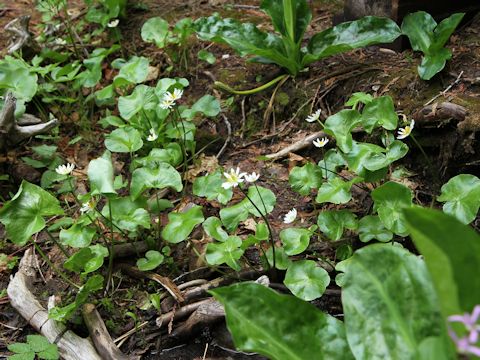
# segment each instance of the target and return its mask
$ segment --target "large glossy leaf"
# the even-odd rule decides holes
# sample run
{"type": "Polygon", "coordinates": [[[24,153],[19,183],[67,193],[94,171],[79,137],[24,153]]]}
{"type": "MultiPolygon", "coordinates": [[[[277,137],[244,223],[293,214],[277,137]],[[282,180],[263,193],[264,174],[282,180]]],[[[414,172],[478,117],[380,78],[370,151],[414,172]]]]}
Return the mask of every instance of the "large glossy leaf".
{"type": "Polygon", "coordinates": [[[458,219],[465,224],[472,222],[476,218],[480,205],[480,179],[474,175],[466,174],[461,174],[452,178],[442,186],[440,196],[436,199],[441,202],[445,202],[443,209],[445,213],[453,215],[458,219]]]}
{"type": "Polygon", "coordinates": [[[339,240],[342,236],[345,228],[352,230],[357,229],[358,225],[355,214],[348,210],[344,209],[340,210],[326,210],[321,212],[318,217],[317,223],[321,231],[331,240],[335,241],[339,240]]]}
{"type": "Polygon", "coordinates": [[[115,194],[116,192],[114,188],[114,173],[113,166],[111,158],[111,154],[107,149],[102,156],[96,159],[90,161],[87,172],[90,183],[91,193],[92,195],[103,194],[115,194]]]}
{"type": "Polygon", "coordinates": [[[309,6],[306,0],[285,0],[281,1],[275,0],[262,0],[260,8],[270,16],[275,29],[286,38],[289,38],[292,42],[296,44],[302,41],[305,31],[311,20],[312,16],[309,6]]]}
{"type": "Polygon", "coordinates": [[[242,241],[238,236],[229,236],[224,242],[216,243],[208,243],[205,257],[209,265],[217,265],[226,264],[236,271],[240,271],[241,267],[238,261],[245,251],[241,249],[242,241]]]}
{"type": "Polygon", "coordinates": [[[395,182],[388,182],[372,191],[371,195],[374,201],[374,205],[373,209],[378,213],[380,219],[387,229],[398,235],[403,236],[409,235],[402,210],[412,206],[412,194],[410,189],[403,185],[395,182]]]}
{"type": "Polygon", "coordinates": [[[269,189],[259,186],[249,186],[247,194],[250,200],[246,198],[241,201],[248,212],[255,216],[260,217],[261,215],[258,210],[264,215],[269,214],[273,209],[276,203],[276,197],[273,192],[269,189]]]}
{"type": "Polygon", "coordinates": [[[360,113],[356,110],[350,109],[345,109],[327,118],[324,129],[326,133],[335,137],[338,146],[343,152],[347,153],[351,150],[353,145],[353,141],[351,133],[354,127],[361,123],[362,118],[360,113]]]}
{"type": "Polygon", "coordinates": [[[44,217],[64,214],[59,204],[58,200],[49,193],[38,186],[23,180],[18,191],[13,198],[4,205],[0,211],[0,222],[5,225],[8,237],[14,243],[20,246],[24,246],[32,235],[42,230],[46,225],[44,217]]]}
{"type": "Polygon", "coordinates": [[[10,56],[6,56],[3,60],[0,61],[0,94],[4,95],[7,91],[5,90],[9,90],[14,94],[17,99],[27,102],[31,100],[36,93],[38,88],[38,77],[35,73],[31,73],[25,62],[19,59],[16,59],[10,56]]]}
{"type": "Polygon", "coordinates": [[[367,16],[358,20],[343,23],[321,32],[313,36],[308,44],[308,53],[304,58],[303,63],[306,65],[321,58],[337,54],[357,48],[380,43],[389,43],[394,41],[401,33],[399,28],[394,21],[390,19],[371,16],[367,16]]]}
{"type": "Polygon", "coordinates": [[[84,275],[95,271],[100,268],[103,264],[104,258],[108,256],[108,249],[99,244],[83,248],[74,253],[70,258],[65,261],[64,267],[69,270],[78,273],[82,272],[84,275]]]}
{"type": "Polygon", "coordinates": [[[168,144],[164,149],[157,148],[153,148],[150,152],[148,156],[134,160],[135,166],[140,165],[146,167],[155,168],[161,163],[167,163],[171,165],[176,167],[182,163],[183,157],[181,146],[176,142],[168,144]]]}
{"type": "Polygon", "coordinates": [[[357,177],[349,181],[345,181],[340,178],[336,177],[327,181],[319,188],[317,196],[315,201],[319,203],[327,202],[337,204],[343,204],[348,202],[351,200],[352,196],[350,191],[352,186],[356,183],[362,181],[362,178],[357,177]]]}
{"type": "Polygon", "coordinates": [[[156,268],[163,262],[164,258],[164,256],[158,251],[154,250],[150,250],[145,253],[145,258],[142,258],[138,259],[136,264],[139,270],[144,271],[150,271],[156,268]]]}
{"type": "Polygon", "coordinates": [[[322,177],[325,179],[331,179],[337,177],[337,172],[342,166],[347,165],[346,161],[340,153],[337,148],[329,149],[325,154],[324,158],[317,163],[321,171],[322,177]]]}
{"type": "Polygon", "coordinates": [[[128,231],[136,231],[140,227],[149,229],[151,225],[150,215],[146,209],[147,205],[145,199],[140,198],[134,201],[129,197],[125,197],[119,198],[110,199],[102,210],[102,215],[109,220],[110,216],[110,208],[112,209],[111,212],[113,223],[118,228],[128,231]]]}
{"type": "Polygon", "coordinates": [[[157,102],[157,98],[155,94],[154,88],[144,85],[137,85],[131,95],[127,96],[123,96],[119,98],[118,103],[118,107],[120,114],[123,119],[128,120],[132,118],[136,114],[144,110],[150,110],[155,107],[157,102]]]}
{"type": "Polygon", "coordinates": [[[133,56],[129,61],[122,65],[118,74],[114,79],[114,86],[122,86],[130,84],[137,84],[141,83],[145,81],[148,75],[149,67],[149,60],[144,57],[133,56]]]}
{"type": "Polygon", "coordinates": [[[419,11],[408,15],[404,19],[402,25],[402,30],[403,34],[407,35],[414,50],[423,52],[424,56],[421,63],[418,67],[419,76],[423,79],[428,80],[443,69],[446,63],[451,57],[451,51],[444,47],[450,36],[463,18],[464,13],[456,13],[445,19],[438,25],[431,15],[423,11],[419,11]]]}
{"type": "Polygon", "coordinates": [[[430,338],[439,338],[438,345],[443,346],[442,352],[447,354],[449,341],[444,320],[441,315],[439,303],[430,276],[424,263],[421,259],[402,248],[384,244],[374,244],[357,250],[352,258],[347,260],[342,289],[342,299],[348,343],[356,359],[380,360],[387,359],[419,359],[419,349],[422,342],[430,338]]]}
{"type": "Polygon", "coordinates": [[[132,153],[140,149],[143,145],[140,132],[134,128],[129,126],[113,130],[112,132],[106,135],[105,140],[105,144],[106,148],[112,152],[128,153],[132,153]]]}
{"type": "Polygon", "coordinates": [[[218,218],[213,216],[208,218],[204,221],[202,225],[207,235],[214,239],[222,242],[226,240],[229,236],[227,232],[223,229],[221,220],[218,218]]]}
{"type": "Polygon", "coordinates": [[[167,163],[160,163],[156,168],[148,168],[146,167],[137,169],[133,171],[130,192],[133,199],[137,199],[145,190],[154,188],[155,189],[161,189],[169,187],[179,192],[183,189],[181,177],[177,170],[167,163]]]}
{"type": "Polygon", "coordinates": [[[148,42],[152,42],[161,49],[165,46],[169,28],[168,22],[163,19],[159,17],[154,17],[147,20],[143,25],[141,31],[141,36],[144,41],[148,42]]]}
{"type": "Polygon", "coordinates": [[[254,24],[248,23],[242,23],[233,19],[221,19],[218,15],[214,15],[207,18],[201,18],[195,21],[194,25],[198,36],[204,40],[227,44],[235,50],[242,56],[253,55],[266,59],[287,69],[292,74],[296,75],[301,68],[301,64],[297,63],[294,59],[289,58],[281,39],[277,36],[273,34],[260,31],[254,24]]]}
{"type": "Polygon", "coordinates": [[[418,208],[405,209],[406,220],[413,240],[417,248],[424,257],[438,295],[440,299],[444,316],[469,312],[479,303],[480,295],[480,277],[476,276],[480,267],[480,236],[470,227],[463,224],[453,217],[435,210],[418,208]]]}
{"type": "Polygon", "coordinates": [[[303,260],[301,261],[296,261],[290,264],[285,275],[284,283],[291,292],[300,299],[307,301],[312,301],[322,296],[330,282],[330,277],[326,270],[320,267],[312,260],[303,260]]]}
{"type": "Polygon", "coordinates": [[[310,229],[300,228],[288,228],[282,230],[279,235],[287,255],[297,255],[301,253],[306,250],[310,242],[310,237],[312,236],[312,232],[310,229]]]}
{"type": "Polygon", "coordinates": [[[227,189],[223,189],[222,185],[224,181],[223,176],[221,171],[215,171],[214,173],[204,176],[198,177],[194,180],[192,192],[197,196],[205,197],[209,200],[218,200],[222,204],[226,205],[231,198],[233,194],[233,190],[231,188],[227,189]]]}
{"type": "Polygon", "coordinates": [[[398,123],[398,117],[395,110],[392,98],[389,96],[382,96],[373,99],[366,104],[362,112],[362,125],[369,134],[375,127],[380,126],[388,130],[396,130],[398,123]]]}
{"type": "Polygon", "coordinates": [[[167,241],[171,243],[178,243],[186,239],[197,225],[202,223],[204,219],[201,206],[196,205],[184,212],[178,213],[170,212],[168,216],[169,221],[162,231],[162,237],[167,241]]]}
{"type": "Polygon", "coordinates": [[[83,224],[77,223],[66,229],[62,229],[59,234],[59,238],[62,244],[77,248],[81,248],[86,247],[90,245],[96,233],[95,228],[88,227],[83,224]]]}
{"type": "Polygon", "coordinates": [[[289,182],[292,188],[292,189],[296,191],[302,195],[308,195],[312,189],[317,189],[321,186],[322,182],[322,171],[321,167],[313,163],[308,163],[301,167],[295,167],[290,171],[289,178],[289,182]]]}
{"type": "Polygon", "coordinates": [[[354,359],[345,340],[345,333],[343,323],[331,316],[323,313],[310,304],[292,296],[280,295],[271,289],[255,283],[240,283],[210,291],[225,307],[227,324],[237,348],[244,351],[256,352],[276,360],[336,359],[341,360],[354,359]]]}

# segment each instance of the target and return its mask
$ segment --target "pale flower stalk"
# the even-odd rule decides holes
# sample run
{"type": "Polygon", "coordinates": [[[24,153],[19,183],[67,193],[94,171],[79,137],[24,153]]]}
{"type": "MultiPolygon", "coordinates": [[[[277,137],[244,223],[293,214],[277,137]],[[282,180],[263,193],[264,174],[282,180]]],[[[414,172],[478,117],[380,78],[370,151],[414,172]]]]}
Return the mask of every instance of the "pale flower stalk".
{"type": "Polygon", "coordinates": [[[68,175],[74,170],[75,166],[73,163],[66,163],[68,164],[60,165],[55,169],[55,172],[60,175],[68,175]]]}
{"type": "Polygon", "coordinates": [[[329,141],[330,140],[326,137],[322,138],[323,139],[317,138],[317,139],[313,141],[313,145],[318,148],[323,148],[329,141]]]}
{"type": "Polygon", "coordinates": [[[397,139],[399,139],[399,140],[407,138],[411,133],[414,128],[415,123],[416,122],[412,119],[409,125],[408,125],[403,128],[401,128],[398,130],[397,139]]]}
{"type": "Polygon", "coordinates": [[[284,217],[283,223],[284,222],[285,224],[289,224],[294,222],[297,216],[297,212],[296,208],[294,208],[288,212],[287,213],[284,217]]]}
{"type": "Polygon", "coordinates": [[[314,122],[319,120],[321,112],[321,109],[318,109],[317,111],[312,114],[309,115],[305,120],[310,123],[314,122]]]}
{"type": "Polygon", "coordinates": [[[150,128],[150,133],[147,138],[147,141],[153,142],[154,141],[159,138],[158,137],[158,136],[153,128],[151,130],[150,128]]]}
{"type": "Polygon", "coordinates": [[[224,176],[226,180],[222,185],[223,189],[228,189],[233,188],[238,186],[239,184],[244,182],[244,177],[248,174],[240,172],[240,168],[238,167],[235,169],[230,169],[230,172],[226,172],[225,171],[224,176]]]}

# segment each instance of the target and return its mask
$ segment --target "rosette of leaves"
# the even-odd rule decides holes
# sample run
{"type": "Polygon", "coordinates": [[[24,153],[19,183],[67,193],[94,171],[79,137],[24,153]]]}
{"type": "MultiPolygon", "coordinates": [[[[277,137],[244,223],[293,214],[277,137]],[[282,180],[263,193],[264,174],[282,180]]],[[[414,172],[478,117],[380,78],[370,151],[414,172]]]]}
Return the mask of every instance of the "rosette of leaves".
{"type": "Polygon", "coordinates": [[[400,35],[400,28],[390,19],[369,16],[358,20],[341,24],[314,35],[309,41],[306,48],[302,48],[305,32],[312,18],[312,14],[306,0],[263,0],[260,5],[261,9],[270,17],[276,33],[268,33],[260,30],[253,23],[244,23],[228,18],[222,18],[217,14],[196,20],[194,24],[197,35],[200,39],[229,45],[242,56],[250,56],[252,61],[277,64],[287,70],[291,75],[295,76],[309,64],[323,58],[358,48],[378,43],[390,43],[400,35]]]}

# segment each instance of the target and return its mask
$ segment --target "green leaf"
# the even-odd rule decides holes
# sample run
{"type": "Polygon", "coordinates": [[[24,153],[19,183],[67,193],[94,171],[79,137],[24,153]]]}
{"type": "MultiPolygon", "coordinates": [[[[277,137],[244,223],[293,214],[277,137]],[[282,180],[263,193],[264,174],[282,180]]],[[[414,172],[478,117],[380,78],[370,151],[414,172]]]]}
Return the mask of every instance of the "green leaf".
{"type": "Polygon", "coordinates": [[[51,345],[47,338],[41,335],[27,335],[27,342],[29,345],[31,349],[37,353],[45,350],[51,345]]]}
{"type": "Polygon", "coordinates": [[[412,206],[412,194],[410,189],[403,185],[395,182],[388,182],[372,191],[371,195],[374,201],[374,205],[373,210],[377,212],[380,219],[387,229],[398,235],[403,236],[409,235],[406,225],[404,216],[402,210],[412,206]]]}
{"type": "Polygon", "coordinates": [[[192,120],[196,115],[200,113],[206,116],[211,117],[217,116],[221,110],[219,101],[215,97],[211,95],[205,95],[195,102],[190,109],[186,109],[180,112],[183,119],[192,120]]]}
{"type": "Polygon", "coordinates": [[[138,227],[142,227],[146,229],[150,229],[151,223],[150,215],[146,209],[147,205],[145,199],[139,198],[134,201],[129,197],[123,197],[109,200],[102,210],[102,215],[109,220],[110,216],[110,207],[112,210],[112,219],[115,226],[121,229],[132,232],[137,231],[138,227]]]}
{"type": "Polygon", "coordinates": [[[374,98],[372,95],[362,92],[354,92],[349,99],[345,104],[345,106],[349,106],[353,109],[357,109],[358,103],[367,104],[374,100],[374,98]]]}
{"type": "Polygon", "coordinates": [[[444,320],[440,314],[438,300],[430,277],[423,261],[405,249],[385,244],[373,244],[358,250],[347,262],[342,289],[342,301],[348,342],[356,359],[419,359],[418,354],[420,343],[430,337],[442,337],[443,352],[447,353],[448,337],[444,320]]]}
{"type": "Polygon", "coordinates": [[[34,360],[35,358],[35,352],[32,351],[28,352],[19,354],[15,354],[8,357],[7,360],[34,360]]]}
{"type": "Polygon", "coordinates": [[[345,109],[331,116],[329,116],[325,122],[325,128],[324,126],[325,133],[335,137],[337,144],[341,151],[347,153],[352,150],[353,142],[351,132],[355,127],[361,123],[362,119],[361,114],[357,110],[349,109],[345,109]]]}
{"type": "Polygon", "coordinates": [[[342,236],[345,228],[352,230],[356,230],[358,227],[358,223],[356,219],[356,215],[348,210],[344,209],[342,210],[330,210],[322,211],[319,215],[317,221],[320,230],[331,240],[335,241],[339,240],[342,236]]]}
{"type": "Polygon", "coordinates": [[[330,149],[326,152],[324,158],[317,164],[320,168],[323,179],[331,179],[337,177],[338,169],[347,164],[345,160],[336,147],[335,149],[330,149]]]}
{"type": "Polygon", "coordinates": [[[378,126],[380,126],[388,130],[396,130],[398,123],[398,116],[397,116],[392,98],[389,96],[382,96],[374,99],[366,104],[362,112],[362,125],[367,132],[370,133],[378,126]]]}
{"type": "Polygon", "coordinates": [[[145,81],[148,75],[149,67],[149,61],[146,57],[141,57],[133,56],[129,61],[122,65],[118,74],[115,78],[113,82],[114,86],[122,86],[130,84],[136,84],[141,83],[145,81]]]}
{"type": "Polygon", "coordinates": [[[385,154],[379,153],[371,152],[368,156],[364,161],[364,167],[368,170],[372,171],[376,171],[387,167],[394,162],[402,158],[407,154],[409,149],[407,145],[403,142],[398,140],[394,140],[388,147],[385,154]]]}
{"type": "Polygon", "coordinates": [[[164,256],[158,251],[154,250],[150,250],[145,253],[145,258],[141,258],[137,260],[136,264],[139,270],[144,271],[150,271],[156,268],[163,262],[164,258],[164,256]]]}
{"type": "Polygon", "coordinates": [[[130,120],[133,116],[142,111],[154,109],[158,101],[155,95],[155,89],[151,87],[144,85],[137,85],[131,95],[127,96],[123,96],[119,97],[118,102],[118,109],[121,117],[126,120],[130,120]]]}
{"type": "Polygon", "coordinates": [[[227,232],[223,229],[222,224],[222,223],[219,218],[215,217],[209,217],[204,221],[202,225],[207,235],[216,240],[222,242],[226,240],[229,236],[227,232]]]}
{"type": "Polygon", "coordinates": [[[7,347],[9,351],[19,354],[23,354],[32,352],[33,351],[29,344],[25,343],[14,343],[7,346],[7,347]]]}
{"type": "Polygon", "coordinates": [[[241,249],[242,241],[238,236],[229,236],[224,242],[218,243],[208,243],[205,257],[208,264],[213,265],[220,265],[225,263],[233,269],[237,271],[241,271],[241,267],[238,261],[242,256],[244,251],[241,249]]]}
{"type": "Polygon", "coordinates": [[[312,236],[312,232],[308,229],[300,228],[288,228],[280,231],[280,239],[282,242],[286,254],[291,256],[300,254],[307,249],[310,242],[310,237],[312,236]]]}
{"type": "Polygon", "coordinates": [[[260,210],[263,215],[269,214],[273,210],[276,203],[276,198],[273,192],[269,189],[259,186],[249,186],[247,194],[250,200],[246,198],[242,200],[243,205],[247,210],[251,214],[259,218],[262,215],[257,211],[260,210]]]}
{"type": "Polygon", "coordinates": [[[228,231],[232,231],[236,229],[240,222],[244,221],[248,218],[249,214],[248,209],[244,205],[244,200],[232,206],[223,208],[219,211],[220,217],[222,222],[228,231]]]}
{"type": "Polygon", "coordinates": [[[227,189],[223,189],[222,185],[224,181],[223,176],[221,171],[218,170],[213,173],[205,176],[198,177],[194,180],[193,187],[193,192],[196,196],[205,197],[209,200],[217,200],[224,205],[228,203],[232,197],[233,191],[231,188],[227,189]]]}
{"type": "Polygon", "coordinates": [[[68,229],[62,229],[59,234],[59,238],[62,244],[77,248],[82,248],[86,247],[90,245],[96,233],[96,229],[85,226],[84,224],[76,223],[68,229]]]}
{"type": "Polygon", "coordinates": [[[320,267],[312,260],[294,261],[288,268],[285,276],[284,283],[287,287],[294,295],[303,300],[308,301],[314,300],[322,296],[330,282],[330,277],[327,272],[327,271],[320,267]]]}
{"type": "Polygon", "coordinates": [[[64,266],[65,269],[78,273],[80,272],[84,275],[95,271],[99,269],[103,264],[104,258],[108,256],[108,250],[103,246],[99,244],[95,244],[97,245],[90,246],[86,248],[82,248],[65,261],[64,266]]]}
{"type": "Polygon", "coordinates": [[[374,216],[368,215],[359,220],[358,227],[360,241],[364,242],[368,242],[375,239],[381,242],[387,242],[391,241],[393,237],[393,233],[385,228],[382,222],[378,216],[374,216]]]}
{"type": "Polygon", "coordinates": [[[260,31],[254,24],[248,23],[242,23],[233,19],[222,19],[216,14],[207,18],[200,18],[195,21],[194,25],[198,37],[203,40],[229,45],[242,56],[253,55],[277,64],[287,69],[291,74],[296,75],[303,67],[300,63],[289,57],[283,43],[281,38],[273,34],[260,31]]]}
{"type": "Polygon", "coordinates": [[[343,204],[349,202],[352,198],[350,190],[354,184],[362,181],[362,178],[357,177],[349,181],[344,181],[340,178],[336,177],[327,181],[319,188],[316,200],[317,203],[321,203],[328,202],[336,204],[343,204]]]}
{"type": "Polygon", "coordinates": [[[157,148],[153,148],[150,152],[148,156],[134,160],[135,166],[139,165],[144,167],[155,168],[161,163],[167,163],[175,167],[181,164],[183,160],[183,156],[181,148],[178,143],[169,143],[165,148],[161,149],[157,148]]]}
{"type": "Polygon", "coordinates": [[[37,91],[38,87],[38,76],[30,71],[27,64],[22,60],[14,58],[10,56],[5,56],[4,60],[0,60],[0,94],[4,95],[10,90],[16,98],[25,102],[29,102],[33,98],[37,91]]]}
{"type": "Polygon", "coordinates": [[[297,192],[302,195],[308,195],[312,189],[317,189],[321,186],[322,182],[322,171],[321,167],[312,163],[308,163],[301,167],[295,167],[290,171],[289,178],[289,182],[293,190],[297,192]]]}
{"type": "Polygon", "coordinates": [[[353,49],[381,43],[388,43],[392,42],[401,35],[400,29],[393,20],[386,18],[370,16],[366,16],[358,20],[342,23],[329,29],[323,31],[313,36],[308,44],[308,52],[303,59],[303,63],[307,65],[319,59],[351,50],[353,49]]]}
{"type": "Polygon", "coordinates": [[[421,62],[418,68],[418,72],[420,76],[423,80],[429,80],[438,73],[443,70],[446,64],[447,60],[451,60],[452,54],[449,49],[442,49],[431,55],[429,53],[423,57],[421,62]]]}
{"type": "MultiPolygon", "coordinates": [[[[275,267],[279,270],[285,270],[291,265],[292,261],[290,260],[283,247],[275,247],[275,267]]],[[[271,246],[265,253],[268,263],[272,268],[273,266],[273,251],[271,246]]]]}
{"type": "Polygon", "coordinates": [[[273,290],[259,284],[249,282],[245,282],[209,291],[224,305],[227,324],[237,348],[244,351],[255,352],[277,360],[334,359],[342,360],[353,359],[346,340],[343,323],[331,316],[323,313],[314,306],[295,297],[286,295],[280,295],[273,290]]]}
{"type": "Polygon", "coordinates": [[[140,168],[133,171],[130,192],[133,199],[137,199],[146,189],[161,189],[170,187],[179,192],[182,190],[183,186],[181,176],[175,168],[166,163],[161,163],[155,168],[140,168]]]}
{"type": "Polygon", "coordinates": [[[215,64],[216,60],[215,55],[212,53],[204,49],[201,49],[197,54],[198,59],[206,62],[211,65],[215,64]]]}
{"type": "Polygon", "coordinates": [[[190,234],[197,225],[202,223],[205,219],[204,219],[201,206],[195,205],[193,207],[184,212],[180,213],[174,213],[172,212],[168,214],[169,221],[162,231],[162,236],[167,242],[174,243],[178,243],[188,238],[190,234]]]}
{"type": "Polygon", "coordinates": [[[477,232],[468,226],[464,225],[455,218],[435,210],[419,208],[405,209],[405,215],[411,236],[417,248],[424,258],[433,280],[433,284],[440,299],[444,317],[471,311],[479,302],[480,296],[480,278],[476,276],[469,276],[469,274],[476,274],[480,266],[480,237],[477,232]]]}
{"type": "Polygon", "coordinates": [[[166,44],[167,36],[169,32],[169,26],[168,22],[163,19],[159,17],[154,17],[147,20],[143,25],[141,31],[141,36],[144,41],[153,43],[160,48],[163,48],[166,44]]]}
{"type": "Polygon", "coordinates": [[[37,355],[39,359],[50,360],[56,360],[60,357],[57,345],[53,344],[49,344],[49,345],[46,349],[42,351],[37,353],[37,355]]]}
{"type": "Polygon", "coordinates": [[[372,154],[380,154],[386,150],[380,146],[374,144],[368,143],[360,143],[353,140],[351,151],[343,155],[349,169],[355,173],[363,176],[366,170],[365,166],[372,154]]]}
{"type": "Polygon", "coordinates": [[[98,158],[93,160],[89,162],[87,173],[90,183],[91,195],[104,194],[106,195],[111,194],[115,194],[116,192],[114,188],[114,172],[111,158],[111,154],[107,149],[102,156],[98,158]]]}
{"type": "Polygon", "coordinates": [[[466,174],[461,174],[452,178],[442,186],[440,196],[436,199],[441,202],[446,202],[443,206],[443,211],[446,213],[454,216],[464,224],[469,224],[476,218],[480,205],[480,179],[474,175],[466,174]]]}
{"type": "Polygon", "coordinates": [[[63,211],[59,204],[58,200],[43,189],[24,180],[21,184],[18,191],[12,199],[6,203],[0,211],[0,222],[4,224],[8,236],[12,242],[19,246],[24,246],[32,235],[41,231],[45,226],[45,222],[44,217],[58,215],[62,215],[63,211]]]}
{"type": "Polygon", "coordinates": [[[106,148],[112,152],[127,153],[131,153],[136,151],[140,149],[143,145],[140,132],[134,128],[129,126],[127,126],[115,130],[105,136],[105,144],[106,148]]]}

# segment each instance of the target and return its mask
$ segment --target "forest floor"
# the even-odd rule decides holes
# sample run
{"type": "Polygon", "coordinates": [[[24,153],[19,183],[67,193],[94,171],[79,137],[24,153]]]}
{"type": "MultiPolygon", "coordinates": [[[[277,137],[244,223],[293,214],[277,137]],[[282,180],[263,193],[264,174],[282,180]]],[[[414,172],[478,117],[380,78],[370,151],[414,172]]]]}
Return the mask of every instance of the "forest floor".
{"type": "MultiPolygon", "coordinates": [[[[321,118],[325,119],[341,109],[353,92],[365,92],[374,95],[390,95],[394,100],[396,110],[410,118],[430,103],[452,102],[467,109],[465,120],[436,119],[417,121],[415,134],[436,169],[431,169],[414,143],[408,143],[412,150],[402,162],[410,174],[405,180],[413,191],[417,203],[428,205],[439,192],[440,186],[457,173],[468,173],[480,176],[480,142],[475,138],[480,125],[480,17],[474,17],[462,24],[448,44],[454,56],[442,73],[429,82],[421,81],[416,70],[421,56],[408,49],[397,51],[377,46],[353,51],[314,63],[295,79],[291,78],[280,86],[249,96],[235,96],[229,102],[230,95],[213,88],[213,81],[218,80],[238,89],[249,89],[269,81],[280,74],[279,69],[272,65],[247,63],[229,48],[192,39],[189,45],[190,58],[187,71],[173,64],[173,69],[167,73],[170,64],[164,52],[140,39],[141,25],[150,17],[159,16],[173,22],[185,17],[196,18],[218,12],[222,15],[256,23],[263,29],[272,30],[269,19],[258,7],[258,1],[202,0],[177,1],[155,0],[133,0],[128,9],[128,15],[119,25],[124,58],[135,55],[148,57],[159,72],[159,77],[185,77],[191,83],[185,95],[188,102],[208,93],[222,100],[225,118],[205,119],[198,127],[198,149],[206,147],[199,160],[190,170],[192,178],[220,165],[227,169],[238,166],[244,171],[261,173],[259,184],[272,190],[277,195],[277,204],[270,218],[276,233],[284,227],[282,216],[294,206],[305,223],[315,223],[318,210],[312,207],[312,197],[300,196],[292,190],[288,182],[289,170],[312,160],[318,162],[322,154],[312,145],[272,161],[266,160],[265,156],[276,152],[320,130],[316,124],[306,123],[305,118],[315,110],[322,109],[321,118]],[[216,63],[211,65],[197,59],[196,53],[205,47],[216,56],[216,63]],[[227,138],[231,138],[224,153],[219,158],[215,157],[227,138]]],[[[152,290],[152,284],[147,280],[138,281],[118,271],[115,276],[118,286],[115,295],[100,301],[100,311],[113,339],[145,322],[120,348],[123,352],[149,359],[250,359],[255,358],[234,351],[223,325],[204,328],[187,339],[170,339],[164,330],[160,331],[155,323],[156,312],[140,310],[147,290],[152,290]],[[136,319],[124,315],[127,310],[136,314],[136,319]]],[[[62,119],[58,149],[64,158],[75,163],[78,169],[86,169],[89,161],[103,152],[103,130],[98,124],[79,121],[79,114],[72,113],[69,119],[62,119]],[[85,140],[69,146],[69,141],[79,135],[85,140]]],[[[5,293],[0,293],[0,304],[0,358],[7,353],[6,344],[20,340],[34,331],[11,306],[5,293]]],[[[0,189],[3,196],[15,191],[23,178],[37,183],[42,174],[21,162],[20,158],[31,154],[30,147],[41,142],[33,139],[8,153],[1,165],[14,181],[0,189]]],[[[333,14],[342,10],[342,1],[317,1],[312,2],[313,19],[306,38],[332,25],[333,14]]],[[[25,14],[32,14],[31,31],[35,33],[41,18],[33,9],[32,0],[4,1],[0,8],[0,29],[12,19],[25,14]]],[[[192,249],[178,246],[175,268],[156,269],[161,274],[172,279],[204,266],[193,254],[192,249]]],[[[68,286],[57,279],[46,264],[39,264],[38,269],[42,275],[36,284],[36,292],[43,301],[53,294],[61,296],[68,286]]],[[[338,288],[332,284],[329,292],[316,305],[333,315],[342,314],[338,288]]],[[[4,231],[0,228],[0,253],[21,257],[26,247],[17,248],[2,238],[4,231]]],[[[0,262],[0,290],[5,289],[16,269],[0,262]]],[[[334,258],[337,244],[318,241],[315,245],[323,257],[334,258]]],[[[202,203],[208,215],[217,213],[220,204],[206,201],[202,203]]],[[[53,262],[62,262],[62,256],[55,250],[44,249],[53,262]]],[[[4,48],[9,40],[3,31],[0,35],[0,48],[4,48]]],[[[81,12],[83,1],[73,1],[70,6],[81,12]]],[[[87,335],[81,325],[70,324],[80,335],[87,335]]],[[[107,65],[104,71],[106,82],[114,76],[107,65]]],[[[115,159],[120,170],[126,159],[118,155],[115,159]]],[[[356,204],[359,208],[367,205],[358,200],[356,204]]],[[[363,245],[358,241],[351,244],[355,248],[363,245]]],[[[188,198],[181,200],[184,204],[194,200],[188,198]]]]}

